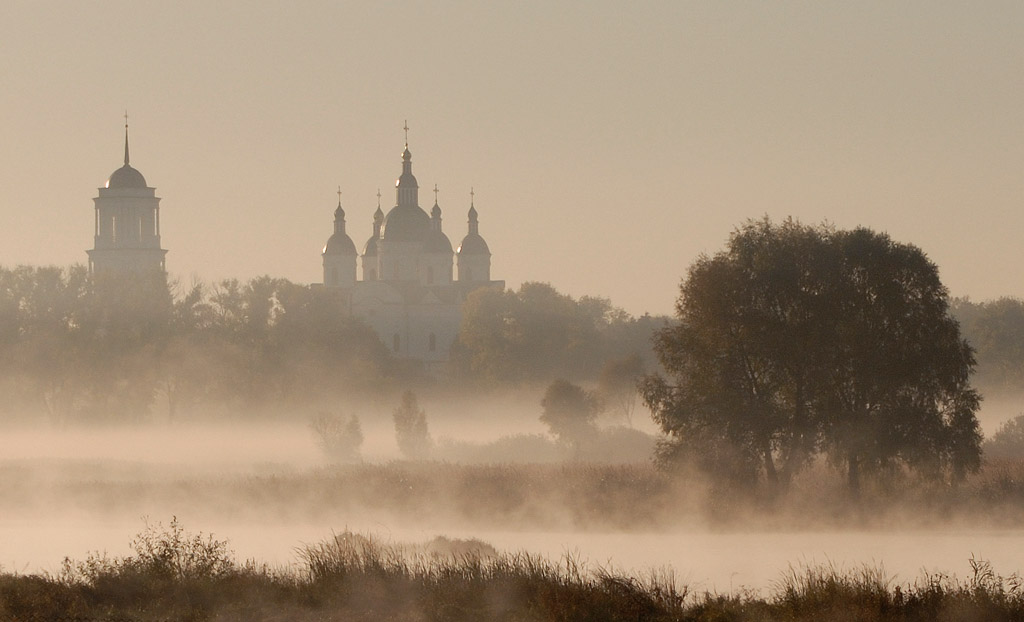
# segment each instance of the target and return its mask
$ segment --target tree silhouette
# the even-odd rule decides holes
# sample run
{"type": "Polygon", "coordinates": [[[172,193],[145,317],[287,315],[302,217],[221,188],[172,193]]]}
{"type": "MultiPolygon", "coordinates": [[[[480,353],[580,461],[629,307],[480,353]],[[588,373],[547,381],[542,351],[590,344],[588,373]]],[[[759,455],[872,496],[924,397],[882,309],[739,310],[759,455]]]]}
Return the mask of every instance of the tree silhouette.
{"type": "Polygon", "coordinates": [[[659,332],[655,348],[669,377],[649,376],[643,383],[643,397],[668,438],[660,451],[665,460],[689,459],[737,479],[749,479],[762,473],[770,484],[784,486],[807,460],[824,450],[835,463],[845,465],[850,491],[858,491],[862,472],[877,472],[900,462],[935,476],[946,472],[956,480],[979,465],[978,396],[967,382],[975,360],[949,313],[948,295],[934,266],[920,250],[866,229],[839,232],[827,226],[809,227],[790,220],[778,225],[766,220],[748,222],[731,236],[727,249],[712,257],[702,256],[690,269],[677,304],[678,323],[659,332]]]}

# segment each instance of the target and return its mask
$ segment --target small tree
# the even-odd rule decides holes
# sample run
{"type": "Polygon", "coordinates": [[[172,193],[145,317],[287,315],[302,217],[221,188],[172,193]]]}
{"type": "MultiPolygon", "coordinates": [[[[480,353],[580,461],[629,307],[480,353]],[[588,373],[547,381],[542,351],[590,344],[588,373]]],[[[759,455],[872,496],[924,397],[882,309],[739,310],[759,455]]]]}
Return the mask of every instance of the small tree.
{"type": "Polygon", "coordinates": [[[311,422],[310,426],[323,452],[331,459],[345,462],[356,461],[360,460],[360,448],[364,439],[359,418],[354,415],[347,417],[324,412],[320,412],[311,422]]]}
{"type": "Polygon", "coordinates": [[[403,392],[401,405],[393,413],[393,419],[395,427],[396,439],[400,450],[404,456],[410,459],[422,459],[427,456],[432,446],[432,442],[429,434],[425,411],[419,407],[415,393],[410,390],[403,392]]]}
{"type": "Polygon", "coordinates": [[[547,425],[551,433],[561,442],[579,449],[580,443],[596,434],[595,419],[601,405],[595,395],[564,379],[556,379],[547,389],[541,401],[542,411],[540,421],[547,425]]]}
{"type": "Polygon", "coordinates": [[[615,408],[618,414],[622,415],[627,425],[632,428],[632,416],[635,410],[639,395],[637,387],[637,383],[644,374],[643,362],[638,354],[634,353],[623,358],[608,360],[603,366],[598,379],[598,390],[605,403],[615,408]]]}
{"type": "Polygon", "coordinates": [[[985,441],[982,446],[983,455],[987,459],[1001,459],[1005,458],[1016,459],[1024,458],[1024,413],[1001,424],[992,438],[985,441]]]}

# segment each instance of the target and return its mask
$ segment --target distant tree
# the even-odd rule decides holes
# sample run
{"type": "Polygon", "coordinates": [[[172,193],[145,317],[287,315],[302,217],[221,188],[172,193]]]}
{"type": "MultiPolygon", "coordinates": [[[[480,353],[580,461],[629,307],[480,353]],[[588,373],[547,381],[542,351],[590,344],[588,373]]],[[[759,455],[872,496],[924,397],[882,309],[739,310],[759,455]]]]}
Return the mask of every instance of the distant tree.
{"type": "Polygon", "coordinates": [[[633,425],[632,418],[639,397],[637,384],[644,374],[644,364],[639,354],[634,353],[622,358],[611,359],[605,362],[598,377],[598,391],[605,404],[614,407],[615,411],[622,416],[629,427],[633,425]]]}
{"type": "Polygon", "coordinates": [[[986,459],[1019,459],[1024,458],[1024,413],[1001,424],[999,428],[992,437],[984,442],[982,446],[983,454],[986,459]]]}
{"type": "Polygon", "coordinates": [[[577,300],[559,292],[547,283],[527,282],[514,292],[485,287],[470,294],[463,307],[463,317],[458,337],[452,351],[453,367],[467,377],[493,383],[549,382],[555,378],[595,379],[600,371],[602,362],[612,358],[623,358],[634,352],[640,352],[642,359],[654,360],[650,342],[654,329],[663,322],[647,316],[635,319],[603,298],[584,296],[577,300]]]}
{"type": "Polygon", "coordinates": [[[400,450],[404,456],[410,459],[423,459],[428,455],[432,445],[432,441],[429,434],[425,410],[419,407],[415,392],[408,390],[403,393],[401,405],[393,411],[393,418],[397,442],[400,450]]]}
{"type": "Polygon", "coordinates": [[[953,300],[952,310],[967,340],[977,352],[978,367],[976,381],[987,392],[1018,392],[1024,389],[1024,301],[1014,298],[1005,297],[980,303],[973,303],[965,299],[953,300]]]}
{"type": "Polygon", "coordinates": [[[583,388],[564,379],[557,379],[548,386],[541,401],[542,411],[540,419],[560,442],[579,450],[580,444],[596,435],[595,419],[600,409],[600,403],[597,397],[583,388]]]}
{"type": "Polygon", "coordinates": [[[360,456],[360,448],[364,440],[361,424],[357,416],[353,415],[346,417],[321,411],[310,423],[310,427],[316,438],[322,450],[330,459],[345,462],[358,461],[360,456]]]}
{"type": "Polygon", "coordinates": [[[935,267],[920,250],[865,229],[838,231],[826,226],[809,227],[790,220],[778,225],[766,220],[748,222],[731,236],[727,249],[712,257],[702,256],[690,269],[677,304],[678,324],[661,330],[654,346],[669,377],[651,376],[643,381],[643,396],[667,437],[659,453],[665,461],[689,459],[741,479],[763,474],[770,483],[784,486],[806,461],[821,450],[846,468],[849,489],[858,491],[862,472],[878,472],[898,461],[931,474],[949,473],[956,480],[979,465],[978,396],[967,381],[975,360],[948,312],[948,296],[935,267]]]}

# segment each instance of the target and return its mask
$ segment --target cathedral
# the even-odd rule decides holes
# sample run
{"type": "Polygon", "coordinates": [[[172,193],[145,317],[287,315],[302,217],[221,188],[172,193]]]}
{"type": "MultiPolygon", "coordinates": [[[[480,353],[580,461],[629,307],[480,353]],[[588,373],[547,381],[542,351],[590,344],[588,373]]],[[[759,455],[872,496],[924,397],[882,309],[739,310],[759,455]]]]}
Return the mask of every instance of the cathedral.
{"type": "Polygon", "coordinates": [[[98,189],[98,197],[94,198],[95,219],[94,232],[94,248],[87,251],[90,274],[102,274],[127,271],[139,273],[165,270],[165,256],[167,251],[161,248],[159,198],[155,196],[155,188],[149,187],[143,175],[130,165],[128,133],[128,126],[126,121],[125,128],[124,165],[112,173],[104,186],[98,189]]]}
{"type": "Polygon", "coordinates": [[[407,142],[402,157],[402,171],[396,183],[396,204],[385,215],[378,204],[372,223],[372,233],[360,254],[346,231],[345,213],[340,200],[334,214],[334,230],[322,252],[324,287],[336,293],[350,312],[366,321],[395,356],[424,361],[429,367],[446,361],[459,329],[462,303],[471,291],[484,287],[504,288],[504,282],[490,280],[490,249],[479,232],[478,215],[471,192],[467,233],[456,251],[442,228],[442,211],[437,202],[437,188],[429,216],[418,204],[418,182],[412,173],[412,158],[407,142]],[[357,279],[357,267],[361,268],[361,279],[357,279]]]}
{"type": "MultiPolygon", "coordinates": [[[[341,312],[358,316],[368,323],[396,357],[423,361],[429,368],[446,362],[460,326],[462,304],[469,293],[482,287],[504,288],[504,281],[490,280],[490,249],[479,232],[479,221],[471,190],[466,233],[456,250],[442,228],[442,212],[434,188],[434,203],[429,214],[418,203],[418,183],[412,172],[412,158],[407,141],[402,157],[402,171],[396,183],[396,203],[385,215],[380,206],[380,192],[372,223],[372,233],[360,253],[346,231],[346,222],[340,199],[334,214],[334,231],[322,251],[323,287],[337,296],[341,312]]],[[[130,165],[128,127],[125,123],[124,165],[113,172],[95,199],[94,249],[87,250],[90,274],[164,272],[166,250],[161,248],[159,199],[142,174],[130,165]]]]}

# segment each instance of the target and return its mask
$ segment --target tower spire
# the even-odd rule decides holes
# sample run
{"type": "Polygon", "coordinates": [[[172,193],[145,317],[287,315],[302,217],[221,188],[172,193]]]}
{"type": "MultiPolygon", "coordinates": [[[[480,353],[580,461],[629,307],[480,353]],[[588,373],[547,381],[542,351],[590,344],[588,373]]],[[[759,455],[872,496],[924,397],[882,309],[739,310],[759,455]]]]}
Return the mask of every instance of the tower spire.
{"type": "Polygon", "coordinates": [[[341,207],[341,196],[342,194],[340,185],[339,184],[337,192],[338,198],[338,207],[341,207]]]}
{"type": "Polygon", "coordinates": [[[124,165],[128,166],[130,161],[129,154],[128,126],[129,115],[126,109],[124,116],[125,120],[125,138],[124,161],[124,165]]]}
{"type": "Polygon", "coordinates": [[[403,130],[404,128],[405,136],[405,147],[408,148],[408,134],[409,128],[407,122],[407,120],[405,120],[403,130]]]}

